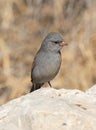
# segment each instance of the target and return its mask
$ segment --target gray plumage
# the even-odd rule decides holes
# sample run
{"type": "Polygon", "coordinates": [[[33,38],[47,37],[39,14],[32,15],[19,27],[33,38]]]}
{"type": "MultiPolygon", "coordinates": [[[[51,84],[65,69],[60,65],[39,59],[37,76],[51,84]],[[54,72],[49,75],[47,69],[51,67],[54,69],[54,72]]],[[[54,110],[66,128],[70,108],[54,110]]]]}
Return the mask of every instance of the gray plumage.
{"type": "Polygon", "coordinates": [[[31,73],[31,80],[33,83],[32,87],[30,91],[31,92],[35,90],[40,88],[45,82],[48,82],[51,87],[50,81],[57,75],[57,74],[60,68],[61,62],[61,54],[60,50],[62,49],[63,45],[60,45],[62,42],[65,46],[66,44],[63,40],[62,36],[58,33],[54,33],[56,32],[52,33],[49,33],[43,41],[41,46],[34,59],[33,65],[31,73]]]}

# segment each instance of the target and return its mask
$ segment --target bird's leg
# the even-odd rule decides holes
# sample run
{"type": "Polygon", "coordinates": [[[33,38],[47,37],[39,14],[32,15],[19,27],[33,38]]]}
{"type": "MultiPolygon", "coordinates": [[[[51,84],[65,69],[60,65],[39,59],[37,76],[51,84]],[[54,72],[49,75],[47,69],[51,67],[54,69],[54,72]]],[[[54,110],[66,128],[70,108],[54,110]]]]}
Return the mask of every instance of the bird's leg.
{"type": "Polygon", "coordinates": [[[49,80],[48,82],[49,86],[52,87],[51,83],[50,82],[49,80]]]}

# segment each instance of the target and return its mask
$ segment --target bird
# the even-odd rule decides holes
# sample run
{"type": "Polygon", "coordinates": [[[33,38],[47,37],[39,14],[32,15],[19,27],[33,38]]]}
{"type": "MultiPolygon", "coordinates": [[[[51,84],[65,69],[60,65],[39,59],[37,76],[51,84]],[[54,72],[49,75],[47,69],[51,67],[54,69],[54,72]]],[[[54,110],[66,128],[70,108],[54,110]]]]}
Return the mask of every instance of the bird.
{"type": "Polygon", "coordinates": [[[53,78],[54,79],[58,72],[59,72],[61,64],[62,59],[61,56],[61,50],[63,47],[64,46],[68,45],[68,43],[64,41],[63,37],[60,33],[56,32],[50,32],[45,38],[42,43],[40,48],[37,53],[33,61],[31,72],[31,82],[33,83],[31,88],[30,92],[32,92],[36,90],[41,88],[46,82],[48,83],[51,88],[52,86],[50,82],[53,78]]]}

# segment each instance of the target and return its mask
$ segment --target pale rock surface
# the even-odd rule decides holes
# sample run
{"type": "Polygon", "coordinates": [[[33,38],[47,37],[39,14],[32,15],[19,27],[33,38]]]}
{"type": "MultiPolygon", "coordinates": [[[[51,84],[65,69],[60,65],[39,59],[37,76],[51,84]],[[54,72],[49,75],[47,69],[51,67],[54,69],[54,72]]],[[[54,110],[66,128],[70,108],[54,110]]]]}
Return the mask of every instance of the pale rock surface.
{"type": "Polygon", "coordinates": [[[88,95],[95,96],[96,99],[96,85],[94,85],[94,86],[87,90],[86,92],[88,95]]]}
{"type": "Polygon", "coordinates": [[[28,94],[17,99],[13,100],[6,104],[0,107],[0,130],[96,130],[96,86],[91,88],[86,92],[85,93],[81,91],[77,90],[68,90],[62,89],[58,90],[51,88],[42,88],[30,94],[28,94]]]}

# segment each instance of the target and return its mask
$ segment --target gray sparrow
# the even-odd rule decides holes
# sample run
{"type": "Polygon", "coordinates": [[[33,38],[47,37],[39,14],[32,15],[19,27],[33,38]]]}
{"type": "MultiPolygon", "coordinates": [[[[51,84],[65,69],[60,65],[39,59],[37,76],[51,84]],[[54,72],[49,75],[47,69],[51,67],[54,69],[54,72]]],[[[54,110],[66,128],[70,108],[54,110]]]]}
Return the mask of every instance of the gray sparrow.
{"type": "Polygon", "coordinates": [[[60,50],[61,50],[63,46],[67,45],[67,43],[66,43],[61,35],[62,34],[60,34],[56,32],[52,32],[48,34],[43,41],[40,48],[37,53],[34,59],[32,68],[31,73],[31,80],[33,84],[31,89],[30,92],[31,92],[40,88],[41,88],[41,87],[44,83],[48,82],[49,85],[52,86],[50,82],[57,74],[59,71],[61,64],[62,59],[61,58],[61,54],[60,50]]]}

